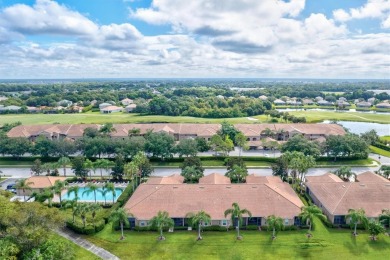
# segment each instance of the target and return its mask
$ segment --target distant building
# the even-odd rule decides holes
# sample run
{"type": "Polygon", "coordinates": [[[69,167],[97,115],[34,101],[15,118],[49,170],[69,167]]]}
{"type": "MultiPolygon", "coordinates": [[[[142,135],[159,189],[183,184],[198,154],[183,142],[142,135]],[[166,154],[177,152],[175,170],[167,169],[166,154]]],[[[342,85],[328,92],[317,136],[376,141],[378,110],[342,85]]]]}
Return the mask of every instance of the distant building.
{"type": "Polygon", "coordinates": [[[134,103],[134,101],[132,99],[126,98],[122,100],[121,101],[122,105],[127,106],[134,103]]]}
{"type": "Polygon", "coordinates": [[[9,106],[0,106],[0,112],[18,112],[22,109],[21,108],[20,106],[16,106],[13,105],[9,106]]]}
{"type": "Polygon", "coordinates": [[[135,104],[129,104],[129,105],[125,107],[126,112],[130,113],[131,112],[138,106],[135,104]]]}
{"type": "Polygon", "coordinates": [[[21,196],[25,195],[28,196],[32,194],[34,192],[42,192],[44,189],[53,187],[56,181],[65,181],[67,177],[49,176],[34,176],[27,178],[26,183],[32,183],[28,186],[30,186],[31,190],[25,190],[25,194],[24,194],[22,189],[18,189],[17,191],[17,195],[21,196]]]}
{"type": "Polygon", "coordinates": [[[340,100],[336,101],[336,104],[340,107],[344,106],[345,107],[346,107],[351,105],[347,102],[343,100],[340,100]]]}
{"type": "Polygon", "coordinates": [[[220,99],[224,99],[224,96],[220,95],[215,96],[220,99]]]}
{"type": "Polygon", "coordinates": [[[312,99],[303,99],[302,101],[303,105],[313,105],[314,103],[312,99]]]}
{"type": "Polygon", "coordinates": [[[111,105],[106,107],[105,107],[101,109],[100,108],[100,112],[106,114],[113,113],[122,112],[123,110],[123,108],[121,107],[111,105]]]}
{"type": "Polygon", "coordinates": [[[320,101],[325,100],[321,97],[319,96],[315,98],[315,101],[319,102],[320,101]]]}
{"type": "Polygon", "coordinates": [[[262,96],[259,96],[259,100],[260,99],[264,101],[268,99],[268,97],[264,95],[260,95],[262,96]]]}
{"type": "Polygon", "coordinates": [[[100,105],[99,103],[99,108],[100,110],[106,107],[112,106],[112,104],[108,103],[101,103],[100,105]]]}
{"type": "Polygon", "coordinates": [[[381,103],[380,103],[376,105],[376,108],[381,108],[390,109],[390,104],[388,103],[383,103],[385,102],[381,103]]]}
{"type": "Polygon", "coordinates": [[[285,102],[284,101],[280,99],[276,99],[273,103],[276,105],[284,105],[287,103],[285,102]]]}
{"type": "Polygon", "coordinates": [[[332,103],[325,100],[321,100],[316,103],[320,106],[331,106],[332,104],[332,103]]]}
{"type": "Polygon", "coordinates": [[[371,103],[369,102],[361,101],[363,102],[359,102],[355,105],[358,107],[371,107],[371,103]]]}
{"type": "Polygon", "coordinates": [[[374,103],[376,99],[373,97],[366,100],[372,104],[374,104],[374,103]]]}

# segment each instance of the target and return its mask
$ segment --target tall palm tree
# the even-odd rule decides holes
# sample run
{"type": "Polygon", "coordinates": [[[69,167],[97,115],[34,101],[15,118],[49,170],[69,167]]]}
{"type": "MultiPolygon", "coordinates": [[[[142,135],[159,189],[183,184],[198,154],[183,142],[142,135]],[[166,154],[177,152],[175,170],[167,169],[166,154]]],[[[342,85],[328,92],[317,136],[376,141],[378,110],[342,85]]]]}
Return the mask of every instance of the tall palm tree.
{"type": "Polygon", "coordinates": [[[81,217],[83,224],[84,229],[86,225],[86,218],[87,214],[90,210],[90,208],[89,204],[85,203],[78,203],[76,207],[75,214],[81,217]]]}
{"type": "Polygon", "coordinates": [[[63,167],[63,171],[65,178],[66,176],[66,166],[70,164],[71,162],[69,158],[64,156],[62,157],[58,160],[58,164],[62,166],[63,167]]]}
{"type": "Polygon", "coordinates": [[[95,219],[97,211],[99,211],[101,208],[101,206],[97,204],[89,204],[89,211],[91,212],[93,223],[94,228],[96,228],[95,219]]]}
{"type": "MultiPolygon", "coordinates": [[[[385,226],[388,226],[390,228],[390,213],[390,209],[384,209],[379,217],[380,222],[385,226]]],[[[388,234],[390,234],[390,229],[389,230],[388,234]]]]}
{"type": "Polygon", "coordinates": [[[109,168],[111,165],[111,161],[110,161],[106,159],[100,159],[96,160],[95,164],[96,168],[100,168],[100,173],[102,180],[103,178],[102,168],[103,169],[105,169],[107,173],[109,169],[109,168]]]}
{"type": "Polygon", "coordinates": [[[84,168],[88,171],[90,175],[90,179],[92,179],[92,170],[94,166],[92,161],[88,159],[86,159],[84,163],[84,168]]]}
{"type": "Polygon", "coordinates": [[[97,202],[97,198],[96,193],[98,192],[99,188],[96,184],[92,183],[88,183],[86,187],[89,188],[83,192],[82,195],[83,197],[85,193],[86,194],[88,195],[93,192],[94,194],[95,205],[97,202]]]}
{"type": "Polygon", "coordinates": [[[132,180],[133,190],[134,192],[135,188],[135,180],[136,176],[138,173],[138,166],[132,160],[132,162],[125,164],[124,169],[124,173],[132,180]]]}
{"type": "Polygon", "coordinates": [[[128,217],[133,217],[133,214],[129,213],[126,212],[124,208],[119,208],[114,211],[112,211],[110,216],[110,220],[113,221],[113,226],[114,224],[114,223],[119,222],[121,230],[121,236],[120,240],[123,240],[124,238],[124,234],[123,229],[125,224],[129,225],[128,217]]]}
{"type": "Polygon", "coordinates": [[[272,239],[275,239],[276,237],[276,231],[278,231],[282,229],[283,227],[283,219],[280,217],[276,217],[275,215],[271,215],[267,217],[267,222],[268,230],[272,230],[272,239]]]}
{"type": "Polygon", "coordinates": [[[167,227],[170,228],[174,226],[174,221],[169,217],[169,213],[165,211],[159,211],[156,216],[155,216],[149,221],[149,225],[157,228],[160,232],[159,240],[165,240],[165,238],[163,235],[163,229],[167,227]]]}
{"type": "Polygon", "coordinates": [[[252,213],[249,210],[245,209],[240,209],[239,204],[235,202],[232,204],[232,208],[225,210],[224,214],[226,218],[229,215],[231,215],[231,220],[233,225],[234,223],[235,218],[237,221],[237,228],[236,226],[237,232],[237,239],[242,239],[239,232],[240,224],[241,224],[243,219],[243,215],[246,214],[250,217],[252,217],[252,213]]]}
{"type": "Polygon", "coordinates": [[[77,212],[77,208],[78,202],[77,204],[77,199],[75,198],[76,199],[66,201],[64,204],[64,207],[67,208],[71,208],[72,210],[73,224],[75,221],[75,216],[77,212]]]}
{"type": "Polygon", "coordinates": [[[366,216],[365,211],[365,210],[361,208],[356,210],[354,209],[349,209],[348,212],[347,218],[349,218],[351,227],[354,226],[354,230],[353,235],[356,236],[357,236],[357,226],[359,222],[363,224],[365,226],[367,226],[368,222],[368,220],[366,216]]]}
{"type": "Polygon", "coordinates": [[[103,134],[103,135],[108,136],[111,134],[109,133],[116,132],[116,130],[112,123],[107,123],[105,124],[101,127],[99,131],[103,134]]]}
{"type": "Polygon", "coordinates": [[[50,188],[46,188],[43,192],[43,193],[45,197],[46,199],[47,197],[49,207],[52,207],[52,201],[54,197],[54,191],[50,188]]]}
{"type": "Polygon", "coordinates": [[[140,172],[142,164],[143,165],[147,162],[147,158],[144,153],[140,151],[133,157],[132,161],[137,167],[138,168],[137,173],[135,177],[136,179],[136,183],[138,187],[138,182],[137,177],[141,175],[140,172]]]}
{"type": "Polygon", "coordinates": [[[67,192],[68,197],[69,196],[73,193],[74,193],[74,200],[77,202],[80,198],[78,196],[79,190],[80,192],[80,187],[76,186],[73,186],[69,188],[67,192]]]}
{"type": "Polygon", "coordinates": [[[62,209],[62,191],[65,190],[67,183],[68,182],[64,181],[57,180],[54,185],[53,188],[54,193],[59,196],[60,206],[62,209]]]}
{"type": "Polygon", "coordinates": [[[301,208],[301,212],[299,215],[302,220],[307,223],[308,221],[309,223],[308,237],[311,237],[311,231],[313,222],[315,217],[317,217],[322,220],[326,220],[326,216],[322,213],[321,209],[314,205],[310,206],[304,206],[301,208]]]}
{"type": "Polygon", "coordinates": [[[25,194],[26,190],[31,190],[31,186],[29,186],[35,183],[31,182],[28,182],[27,179],[22,179],[17,182],[16,183],[15,188],[17,189],[21,189],[23,192],[24,201],[26,201],[26,196],[25,194]]]}
{"type": "Polygon", "coordinates": [[[211,216],[203,210],[202,210],[198,212],[194,214],[195,213],[188,213],[186,217],[191,219],[191,220],[192,225],[198,225],[198,236],[197,240],[202,240],[201,231],[201,227],[206,223],[210,223],[211,221],[211,216]]]}
{"type": "Polygon", "coordinates": [[[114,205],[115,201],[116,193],[116,189],[113,183],[106,183],[103,188],[103,190],[104,188],[103,193],[104,198],[108,192],[109,193],[111,192],[113,196],[112,202],[114,205]]]}

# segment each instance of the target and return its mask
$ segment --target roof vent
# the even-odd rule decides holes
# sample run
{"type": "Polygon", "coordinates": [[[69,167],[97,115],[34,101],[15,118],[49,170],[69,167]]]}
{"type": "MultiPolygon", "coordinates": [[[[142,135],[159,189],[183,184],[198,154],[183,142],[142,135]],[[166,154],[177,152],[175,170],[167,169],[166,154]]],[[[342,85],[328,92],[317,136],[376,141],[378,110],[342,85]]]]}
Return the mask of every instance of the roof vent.
{"type": "Polygon", "coordinates": [[[252,188],[257,188],[257,186],[252,186],[252,188]]]}
{"type": "Polygon", "coordinates": [[[385,184],[385,186],[390,187],[390,184],[385,184]]]}
{"type": "Polygon", "coordinates": [[[361,187],[365,187],[367,185],[363,184],[360,184],[361,187]]]}
{"type": "Polygon", "coordinates": [[[177,186],[173,186],[174,189],[177,189],[179,187],[177,186]]]}
{"type": "Polygon", "coordinates": [[[230,186],[226,186],[226,188],[230,189],[232,187],[230,186]]]}
{"type": "Polygon", "coordinates": [[[204,189],[206,187],[202,186],[199,186],[200,189],[204,189]]]}

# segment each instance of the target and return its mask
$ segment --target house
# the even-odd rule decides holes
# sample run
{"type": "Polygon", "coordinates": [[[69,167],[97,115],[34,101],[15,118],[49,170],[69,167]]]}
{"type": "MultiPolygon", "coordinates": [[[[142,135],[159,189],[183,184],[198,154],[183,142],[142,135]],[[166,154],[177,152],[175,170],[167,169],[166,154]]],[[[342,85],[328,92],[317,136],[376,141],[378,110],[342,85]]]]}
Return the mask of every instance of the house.
{"type": "Polygon", "coordinates": [[[363,102],[359,102],[355,105],[358,107],[371,107],[371,103],[369,102],[361,101],[363,102]]]}
{"type": "Polygon", "coordinates": [[[316,103],[320,106],[332,106],[332,103],[325,100],[321,100],[316,103]]]}
{"type": "Polygon", "coordinates": [[[106,107],[112,106],[112,104],[108,103],[101,103],[100,105],[99,103],[99,108],[100,110],[106,107]]]}
{"type": "Polygon", "coordinates": [[[268,97],[264,95],[260,95],[262,96],[259,96],[259,100],[260,99],[264,101],[268,99],[268,97]]]}
{"type": "Polygon", "coordinates": [[[342,107],[346,107],[351,105],[347,102],[343,100],[338,99],[340,100],[336,101],[337,106],[342,107]]]}
{"type": "Polygon", "coordinates": [[[106,114],[113,113],[122,112],[123,110],[123,108],[121,107],[111,105],[100,109],[100,112],[106,114]]]}
{"type": "Polygon", "coordinates": [[[129,105],[125,107],[125,111],[129,113],[133,111],[137,106],[136,104],[129,104],[129,105]]]}
{"type": "Polygon", "coordinates": [[[324,100],[322,97],[319,96],[315,98],[315,101],[318,102],[324,100]]]}
{"type": "Polygon", "coordinates": [[[134,103],[134,101],[132,99],[126,98],[122,100],[121,101],[122,105],[127,106],[134,103]]]}
{"type": "Polygon", "coordinates": [[[248,209],[252,214],[251,218],[245,214],[243,218],[243,226],[254,225],[259,226],[266,225],[266,218],[271,215],[275,215],[283,218],[284,225],[300,225],[298,216],[301,211],[303,204],[291,187],[286,183],[282,182],[280,178],[275,176],[248,176],[247,183],[239,184],[231,184],[229,178],[218,174],[211,174],[200,179],[198,184],[184,184],[178,175],[174,175],[166,177],[152,177],[146,182],[139,186],[125,205],[124,208],[128,214],[132,213],[134,217],[130,218],[130,222],[131,226],[147,226],[151,218],[157,215],[158,211],[167,211],[174,222],[176,226],[188,226],[188,221],[187,214],[191,212],[196,212],[203,210],[211,215],[211,223],[205,223],[205,225],[216,225],[226,227],[233,225],[229,217],[224,217],[224,211],[231,207],[232,203],[238,203],[240,207],[248,209]]]}
{"type": "Polygon", "coordinates": [[[349,220],[346,218],[349,209],[356,209],[363,208],[368,218],[377,218],[383,209],[389,208],[390,204],[390,181],[371,172],[365,172],[357,176],[357,182],[346,182],[340,181],[341,179],[329,173],[324,176],[307,176],[305,185],[306,187],[306,191],[313,201],[323,212],[333,224],[339,225],[348,224],[349,220]]]}
{"type": "Polygon", "coordinates": [[[303,99],[302,101],[303,105],[313,105],[314,103],[315,102],[311,99],[303,99]]]}
{"type": "Polygon", "coordinates": [[[71,106],[73,103],[74,102],[65,99],[60,101],[57,103],[58,106],[67,107],[71,106]]]}
{"type": "Polygon", "coordinates": [[[17,112],[21,110],[21,107],[19,106],[11,105],[9,106],[1,106],[0,108],[0,112],[7,112],[5,111],[12,112],[17,112]]]}
{"type": "Polygon", "coordinates": [[[302,102],[294,100],[290,100],[286,102],[288,104],[286,105],[291,105],[298,106],[302,105],[302,102]]]}
{"type": "Polygon", "coordinates": [[[273,103],[276,105],[284,105],[287,103],[285,102],[284,101],[280,99],[276,99],[273,103]]]}
{"type": "Polygon", "coordinates": [[[0,96],[0,101],[3,101],[8,100],[8,97],[2,96],[0,96]]]}
{"type": "Polygon", "coordinates": [[[366,100],[372,104],[374,104],[374,103],[376,99],[373,97],[366,100]]]}
{"type": "Polygon", "coordinates": [[[35,107],[27,107],[27,111],[30,113],[36,113],[41,111],[39,108],[35,107]]]}
{"type": "Polygon", "coordinates": [[[64,181],[68,178],[66,177],[52,176],[33,176],[28,178],[27,177],[26,183],[32,183],[30,184],[29,185],[31,189],[32,190],[24,190],[25,194],[24,194],[22,189],[17,189],[17,195],[21,196],[25,195],[29,196],[30,195],[34,192],[42,192],[44,189],[53,187],[56,181],[64,181]]]}
{"type": "Polygon", "coordinates": [[[215,96],[220,99],[224,99],[224,96],[220,95],[215,96]]]}
{"type": "Polygon", "coordinates": [[[390,109],[390,104],[388,103],[382,102],[384,103],[378,103],[376,106],[376,108],[379,108],[390,109]]]}

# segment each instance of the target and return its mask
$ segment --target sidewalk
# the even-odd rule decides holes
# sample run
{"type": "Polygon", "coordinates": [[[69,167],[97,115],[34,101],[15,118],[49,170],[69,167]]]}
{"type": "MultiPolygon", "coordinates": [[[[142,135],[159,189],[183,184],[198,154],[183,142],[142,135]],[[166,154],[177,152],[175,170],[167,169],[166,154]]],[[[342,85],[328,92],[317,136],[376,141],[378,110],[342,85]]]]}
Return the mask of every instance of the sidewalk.
{"type": "Polygon", "coordinates": [[[102,248],[98,247],[90,242],[82,238],[77,234],[65,228],[64,228],[54,231],[61,236],[69,240],[82,247],[96,255],[101,258],[105,260],[119,260],[119,258],[102,248]]]}

